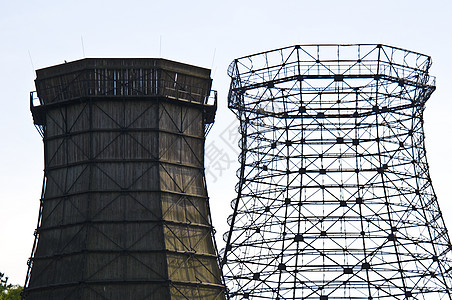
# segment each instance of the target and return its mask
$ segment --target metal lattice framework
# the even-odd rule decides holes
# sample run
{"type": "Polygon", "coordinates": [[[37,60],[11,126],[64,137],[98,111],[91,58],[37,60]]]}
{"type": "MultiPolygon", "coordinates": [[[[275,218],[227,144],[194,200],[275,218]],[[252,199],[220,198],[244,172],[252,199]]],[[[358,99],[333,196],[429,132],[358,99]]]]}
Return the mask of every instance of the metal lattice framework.
{"type": "Polygon", "coordinates": [[[435,89],[434,78],[429,77],[430,57],[421,54],[383,45],[304,45],[279,49],[233,60],[228,72],[232,80],[229,97],[229,106],[240,120],[241,150],[236,199],[232,201],[233,214],[229,217],[230,231],[225,236],[226,246],[223,259],[223,270],[232,299],[415,299],[424,300],[451,299],[452,278],[451,245],[430,179],[424,144],[423,115],[425,103],[435,89]]]}
{"type": "Polygon", "coordinates": [[[224,286],[218,263],[204,172],[204,149],[205,135],[214,120],[216,104],[208,103],[211,85],[210,70],[161,59],[86,59],[38,70],[36,83],[38,98],[31,94],[31,109],[35,123],[43,137],[45,162],[44,179],[38,225],[23,296],[32,299],[203,299],[218,300],[225,299],[224,286]]]}

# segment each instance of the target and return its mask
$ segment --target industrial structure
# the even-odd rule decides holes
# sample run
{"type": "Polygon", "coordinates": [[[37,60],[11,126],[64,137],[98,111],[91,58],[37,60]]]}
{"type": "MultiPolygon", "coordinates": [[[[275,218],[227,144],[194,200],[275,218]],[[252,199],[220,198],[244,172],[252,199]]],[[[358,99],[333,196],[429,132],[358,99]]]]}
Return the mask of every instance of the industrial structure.
{"type": "Polygon", "coordinates": [[[93,59],[80,60],[37,70],[36,93],[31,93],[30,104],[35,124],[42,134],[44,145],[45,167],[39,218],[23,296],[30,299],[219,299],[225,299],[225,290],[217,259],[204,172],[204,148],[205,136],[214,120],[216,108],[216,94],[211,92],[210,70],[162,59],[93,59]]]}
{"type": "Polygon", "coordinates": [[[239,58],[233,61],[228,70],[231,80],[228,104],[240,121],[241,146],[239,180],[236,187],[237,197],[232,203],[233,213],[228,220],[231,229],[225,236],[226,246],[222,260],[222,268],[232,299],[311,299],[322,300],[345,299],[374,299],[425,300],[452,299],[452,279],[451,244],[430,179],[424,144],[423,113],[426,102],[435,89],[434,78],[429,76],[430,57],[417,53],[383,45],[305,45],[284,48],[239,58]]]}

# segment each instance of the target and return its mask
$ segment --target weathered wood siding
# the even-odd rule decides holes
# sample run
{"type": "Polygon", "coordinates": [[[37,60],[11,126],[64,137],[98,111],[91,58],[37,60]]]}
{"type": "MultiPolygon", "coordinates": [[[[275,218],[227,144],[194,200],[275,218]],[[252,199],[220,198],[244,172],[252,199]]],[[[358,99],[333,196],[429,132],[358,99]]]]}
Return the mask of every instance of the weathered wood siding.
{"type": "Polygon", "coordinates": [[[204,100],[210,87],[210,79],[202,68],[199,76],[195,76],[193,67],[189,67],[188,74],[181,73],[183,65],[166,61],[161,62],[147,61],[141,65],[168,65],[168,69],[143,69],[127,66],[126,60],[112,62],[113,70],[108,69],[108,60],[95,61],[68,63],[68,75],[64,71],[64,65],[38,71],[37,88],[45,114],[44,146],[45,150],[45,185],[42,199],[40,223],[37,230],[37,246],[32,255],[32,262],[25,294],[34,299],[224,299],[224,292],[215,250],[204,176],[204,100]],[[99,65],[104,66],[103,73],[99,72],[99,65]]]}

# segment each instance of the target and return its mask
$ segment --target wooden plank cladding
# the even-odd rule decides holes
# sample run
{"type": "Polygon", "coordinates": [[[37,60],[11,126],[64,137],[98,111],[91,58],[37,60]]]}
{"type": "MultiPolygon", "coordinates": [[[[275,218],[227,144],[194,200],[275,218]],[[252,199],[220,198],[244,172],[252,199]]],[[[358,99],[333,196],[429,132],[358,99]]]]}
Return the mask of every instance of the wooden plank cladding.
{"type": "Polygon", "coordinates": [[[85,59],[78,61],[38,70],[36,82],[40,105],[30,107],[34,115],[38,113],[43,136],[45,168],[39,220],[36,236],[28,271],[24,295],[28,299],[140,299],[163,300],[194,299],[225,300],[225,289],[218,264],[204,173],[204,142],[207,123],[212,123],[216,107],[205,102],[211,87],[210,70],[159,59],[85,59]]]}
{"type": "Polygon", "coordinates": [[[204,104],[209,95],[211,85],[210,70],[161,59],[97,59],[89,58],[35,71],[37,75],[36,85],[39,98],[44,101],[40,104],[48,104],[61,102],[81,97],[114,96],[118,97],[127,96],[157,96],[168,97],[195,103],[204,104]]]}

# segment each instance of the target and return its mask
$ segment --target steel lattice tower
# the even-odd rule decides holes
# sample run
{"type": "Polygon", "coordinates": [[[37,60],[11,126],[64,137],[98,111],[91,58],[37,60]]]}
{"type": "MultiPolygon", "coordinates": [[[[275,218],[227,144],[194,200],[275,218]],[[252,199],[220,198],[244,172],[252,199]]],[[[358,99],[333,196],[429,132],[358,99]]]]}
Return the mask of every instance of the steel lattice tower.
{"type": "Polygon", "coordinates": [[[240,120],[241,148],[237,198],[232,201],[233,214],[229,217],[230,231],[225,235],[226,245],[222,264],[231,299],[415,299],[424,300],[451,299],[452,278],[451,245],[430,179],[424,144],[423,115],[425,103],[435,89],[433,78],[429,77],[430,57],[421,54],[383,45],[305,45],[284,48],[240,58],[233,61],[228,71],[232,80],[229,96],[229,106],[240,120]]]}
{"type": "Polygon", "coordinates": [[[38,226],[23,295],[31,299],[172,299],[225,300],[224,286],[218,263],[204,173],[204,138],[214,119],[216,108],[216,93],[213,102],[208,103],[211,86],[210,70],[162,59],[101,59],[91,58],[37,70],[36,84],[38,99],[32,92],[31,105],[34,121],[43,136],[45,169],[38,226]]]}

